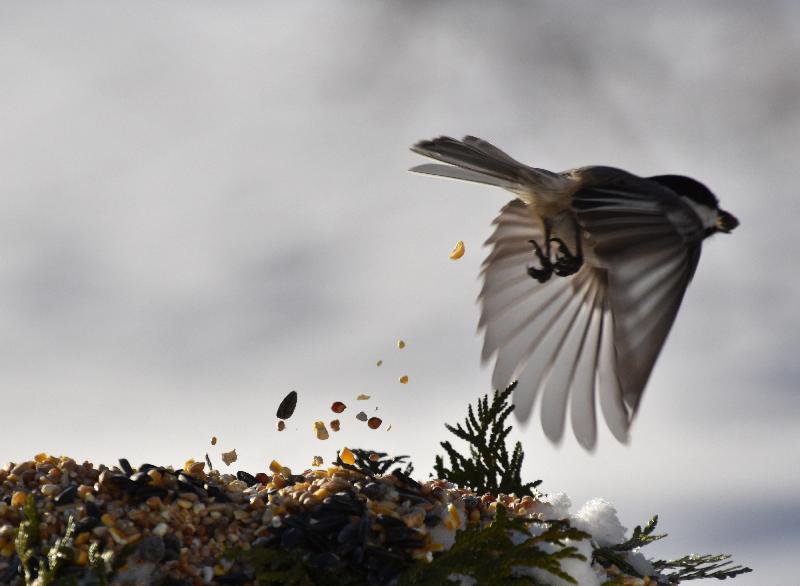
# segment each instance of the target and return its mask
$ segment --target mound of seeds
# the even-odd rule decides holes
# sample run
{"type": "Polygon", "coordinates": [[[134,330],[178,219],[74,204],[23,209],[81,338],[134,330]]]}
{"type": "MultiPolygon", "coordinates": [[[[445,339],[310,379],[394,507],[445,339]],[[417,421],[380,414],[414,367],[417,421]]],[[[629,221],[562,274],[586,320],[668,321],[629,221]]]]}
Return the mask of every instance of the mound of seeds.
{"type": "Polygon", "coordinates": [[[271,547],[305,552],[310,565],[333,569],[346,564],[367,568],[369,583],[385,584],[412,560],[428,558],[453,544],[456,531],[468,522],[490,523],[499,501],[515,514],[535,517],[545,504],[530,497],[475,495],[437,479],[421,484],[398,471],[378,477],[341,467],[307,470],[299,475],[273,461],[270,472],[223,474],[216,470],[206,471],[204,463],[189,461],[182,470],[144,464],[135,469],[124,458],[114,468],[40,454],[32,461],[6,464],[0,471],[0,584],[23,584],[21,563],[14,546],[15,532],[24,518],[23,505],[32,494],[38,511],[41,552],[46,552],[64,532],[70,516],[77,523],[71,551],[61,575],[81,577],[87,573],[90,545],[98,544],[109,566],[116,567],[114,583],[227,584],[253,584],[252,569],[225,558],[225,552],[233,548],[271,547]]]}

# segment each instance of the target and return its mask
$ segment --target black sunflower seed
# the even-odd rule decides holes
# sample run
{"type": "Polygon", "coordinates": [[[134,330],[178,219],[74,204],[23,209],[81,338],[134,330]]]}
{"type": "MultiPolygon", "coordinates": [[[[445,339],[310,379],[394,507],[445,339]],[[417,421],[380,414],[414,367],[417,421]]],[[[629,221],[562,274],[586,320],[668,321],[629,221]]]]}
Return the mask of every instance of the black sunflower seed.
{"type": "Polygon", "coordinates": [[[298,395],[296,391],[292,391],[287,394],[281,402],[277,410],[276,416],[280,419],[287,419],[292,416],[296,408],[298,395]]]}
{"type": "Polygon", "coordinates": [[[55,505],[62,505],[67,504],[72,502],[77,494],[77,485],[71,485],[59,493],[54,499],[55,505]]]}
{"type": "Polygon", "coordinates": [[[118,461],[121,469],[125,474],[125,475],[130,476],[134,471],[130,464],[128,460],[124,458],[120,458],[118,461]]]}
{"type": "Polygon", "coordinates": [[[237,471],[237,479],[243,481],[249,486],[253,486],[257,482],[254,476],[249,473],[245,471],[237,471]]]}

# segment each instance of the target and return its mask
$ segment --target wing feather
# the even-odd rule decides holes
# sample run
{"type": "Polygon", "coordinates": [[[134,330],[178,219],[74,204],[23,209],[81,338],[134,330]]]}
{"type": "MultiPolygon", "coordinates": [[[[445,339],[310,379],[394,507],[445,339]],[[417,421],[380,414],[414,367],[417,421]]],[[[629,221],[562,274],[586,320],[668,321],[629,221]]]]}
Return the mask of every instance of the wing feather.
{"type": "MultiPolygon", "coordinates": [[[[652,193],[623,192],[616,189],[597,188],[581,190],[574,197],[573,204],[578,220],[594,242],[594,252],[603,260],[609,271],[608,301],[613,315],[614,328],[615,368],[623,400],[632,417],[635,413],[655,362],[669,332],[698,261],[702,237],[702,223],[691,208],[668,190],[656,190],[652,193]],[[615,224],[613,218],[626,219],[615,224]]],[[[614,412],[618,414],[619,410],[615,405],[614,412]]]]}

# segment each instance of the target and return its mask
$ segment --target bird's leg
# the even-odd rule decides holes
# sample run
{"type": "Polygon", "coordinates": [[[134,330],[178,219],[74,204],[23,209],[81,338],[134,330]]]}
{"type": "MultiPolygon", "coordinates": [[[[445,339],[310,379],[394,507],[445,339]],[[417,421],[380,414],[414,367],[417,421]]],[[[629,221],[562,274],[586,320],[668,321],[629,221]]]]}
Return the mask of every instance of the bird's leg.
{"type": "Polygon", "coordinates": [[[544,231],[545,251],[543,252],[539,244],[533,239],[529,240],[533,247],[534,253],[541,264],[541,268],[536,268],[533,266],[527,266],[527,272],[530,277],[541,283],[548,281],[552,275],[553,271],[553,266],[550,259],[551,251],[551,234],[549,221],[544,220],[544,231]]]}
{"type": "Polygon", "coordinates": [[[552,271],[557,275],[563,277],[573,275],[579,270],[583,263],[583,258],[580,228],[576,221],[574,225],[575,229],[575,235],[576,249],[575,254],[571,253],[563,240],[557,237],[551,238],[551,241],[556,242],[558,245],[556,256],[556,260],[552,267],[552,271]]]}

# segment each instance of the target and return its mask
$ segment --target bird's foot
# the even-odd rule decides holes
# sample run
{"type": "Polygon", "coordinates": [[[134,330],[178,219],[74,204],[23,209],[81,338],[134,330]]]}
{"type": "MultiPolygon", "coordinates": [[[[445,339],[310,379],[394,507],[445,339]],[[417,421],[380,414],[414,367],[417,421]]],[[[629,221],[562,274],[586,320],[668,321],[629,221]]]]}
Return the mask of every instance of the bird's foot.
{"type": "Polygon", "coordinates": [[[527,272],[530,277],[536,280],[540,283],[543,283],[550,279],[554,271],[552,263],[550,260],[549,255],[544,253],[541,248],[535,240],[528,241],[533,245],[534,253],[541,264],[541,268],[536,268],[533,266],[527,266],[527,272]]]}
{"type": "Polygon", "coordinates": [[[555,237],[550,239],[550,242],[558,244],[555,263],[552,263],[552,271],[558,276],[565,277],[575,274],[579,270],[583,263],[583,256],[580,250],[575,255],[570,251],[564,242],[559,238],[555,237]]]}

